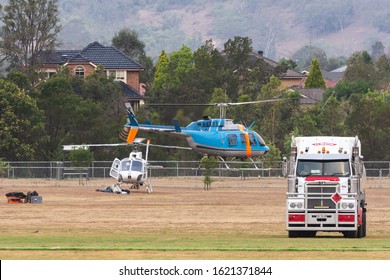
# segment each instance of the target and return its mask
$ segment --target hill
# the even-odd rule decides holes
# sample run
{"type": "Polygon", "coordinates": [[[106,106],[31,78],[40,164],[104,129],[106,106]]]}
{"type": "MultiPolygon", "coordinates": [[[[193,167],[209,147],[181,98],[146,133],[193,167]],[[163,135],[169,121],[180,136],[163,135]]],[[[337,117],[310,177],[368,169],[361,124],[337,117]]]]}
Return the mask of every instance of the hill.
{"type": "MultiPolygon", "coordinates": [[[[184,43],[195,50],[210,38],[218,48],[223,49],[223,43],[235,36],[247,36],[252,39],[254,50],[263,50],[266,56],[277,60],[283,57],[289,58],[302,47],[310,44],[325,50],[328,56],[348,56],[356,50],[369,50],[375,42],[381,41],[385,47],[390,45],[390,7],[387,0],[373,0],[369,2],[361,0],[332,0],[328,1],[314,0],[282,0],[278,1],[266,0],[162,0],[158,1],[146,0],[113,0],[109,1],[95,0],[90,1],[60,0],[59,7],[61,22],[63,29],[60,34],[62,48],[76,49],[81,48],[93,41],[110,44],[112,38],[120,29],[129,28],[136,31],[146,46],[147,55],[156,58],[163,49],[168,52],[177,51],[184,43]]],[[[8,1],[0,1],[3,5],[8,1]]]]}

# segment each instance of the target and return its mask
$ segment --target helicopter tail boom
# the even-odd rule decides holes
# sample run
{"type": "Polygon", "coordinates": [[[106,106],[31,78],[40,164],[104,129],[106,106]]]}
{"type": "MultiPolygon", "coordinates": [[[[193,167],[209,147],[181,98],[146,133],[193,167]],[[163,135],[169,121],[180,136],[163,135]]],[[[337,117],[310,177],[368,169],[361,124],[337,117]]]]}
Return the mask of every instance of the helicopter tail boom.
{"type": "Polygon", "coordinates": [[[135,117],[135,114],[132,108],[130,103],[125,103],[129,123],[125,124],[120,134],[120,138],[124,140],[128,143],[132,143],[134,140],[137,134],[139,128],[139,124],[135,117]]]}
{"type": "Polygon", "coordinates": [[[135,126],[139,126],[139,124],[135,117],[135,114],[130,104],[131,103],[127,103],[125,104],[128,117],[129,123],[124,126],[132,127],[135,126]]]}

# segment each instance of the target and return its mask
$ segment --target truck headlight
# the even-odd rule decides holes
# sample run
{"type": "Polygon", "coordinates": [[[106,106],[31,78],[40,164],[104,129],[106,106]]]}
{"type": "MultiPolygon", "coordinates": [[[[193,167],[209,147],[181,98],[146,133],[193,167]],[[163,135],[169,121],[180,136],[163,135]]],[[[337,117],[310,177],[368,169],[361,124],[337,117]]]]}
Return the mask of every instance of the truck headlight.
{"type": "Polygon", "coordinates": [[[341,204],[342,209],[346,209],[348,205],[346,204],[348,203],[344,202],[341,204]]]}
{"type": "Polygon", "coordinates": [[[298,202],[297,204],[297,208],[301,209],[303,206],[302,202],[298,202]]]}
{"type": "Polygon", "coordinates": [[[351,210],[352,209],[354,208],[354,203],[349,203],[348,206],[351,210]]]}
{"type": "Polygon", "coordinates": [[[296,207],[296,203],[295,202],[291,202],[290,205],[291,208],[295,208],[296,207]]]}

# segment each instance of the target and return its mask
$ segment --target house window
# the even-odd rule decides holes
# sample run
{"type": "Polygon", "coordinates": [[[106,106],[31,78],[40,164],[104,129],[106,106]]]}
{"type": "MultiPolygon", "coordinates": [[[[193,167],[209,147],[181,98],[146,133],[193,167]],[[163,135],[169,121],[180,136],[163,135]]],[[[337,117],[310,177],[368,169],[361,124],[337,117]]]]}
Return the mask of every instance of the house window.
{"type": "Polygon", "coordinates": [[[75,74],[77,77],[84,78],[84,76],[85,70],[83,66],[77,66],[75,69],[75,74]]]}
{"type": "Polygon", "coordinates": [[[122,70],[110,70],[112,71],[107,71],[107,76],[113,77],[115,81],[122,81],[126,82],[126,71],[122,70]]]}
{"type": "Polygon", "coordinates": [[[52,71],[50,70],[46,72],[46,78],[50,78],[53,77],[56,73],[56,71],[52,71]]]}
{"type": "Polygon", "coordinates": [[[125,71],[115,71],[115,80],[120,80],[124,81],[125,79],[125,71]]]}

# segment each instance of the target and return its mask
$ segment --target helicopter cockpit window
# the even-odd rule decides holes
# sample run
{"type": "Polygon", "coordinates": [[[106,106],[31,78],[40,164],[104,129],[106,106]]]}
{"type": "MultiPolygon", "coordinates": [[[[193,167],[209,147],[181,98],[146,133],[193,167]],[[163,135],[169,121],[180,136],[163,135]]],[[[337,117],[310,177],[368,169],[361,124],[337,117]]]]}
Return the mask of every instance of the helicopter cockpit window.
{"type": "MultiPolygon", "coordinates": [[[[257,142],[255,136],[252,134],[248,134],[249,138],[250,145],[252,146],[257,145],[257,142]]],[[[242,144],[245,144],[246,143],[246,139],[245,134],[240,134],[240,136],[242,144]]]]}
{"type": "Polygon", "coordinates": [[[141,172],[143,171],[142,168],[143,165],[141,161],[135,160],[133,160],[132,163],[131,167],[131,171],[136,171],[141,172]]]}
{"type": "Polygon", "coordinates": [[[228,134],[228,141],[229,145],[237,145],[237,136],[234,134],[228,134]]]}
{"type": "Polygon", "coordinates": [[[265,146],[266,145],[264,140],[263,140],[261,136],[254,132],[253,133],[255,134],[258,141],[260,145],[261,146],[265,146]]]}
{"type": "Polygon", "coordinates": [[[252,134],[248,134],[249,136],[250,145],[253,146],[253,145],[257,145],[257,143],[254,135],[252,134]]]}
{"type": "Polygon", "coordinates": [[[126,171],[130,170],[130,161],[128,160],[124,160],[126,161],[122,161],[121,165],[121,169],[122,171],[126,171]]]}

